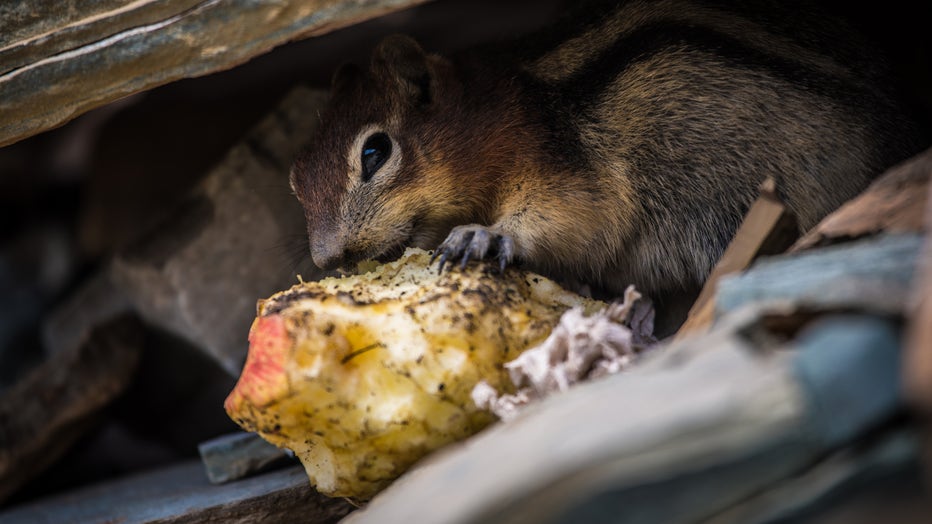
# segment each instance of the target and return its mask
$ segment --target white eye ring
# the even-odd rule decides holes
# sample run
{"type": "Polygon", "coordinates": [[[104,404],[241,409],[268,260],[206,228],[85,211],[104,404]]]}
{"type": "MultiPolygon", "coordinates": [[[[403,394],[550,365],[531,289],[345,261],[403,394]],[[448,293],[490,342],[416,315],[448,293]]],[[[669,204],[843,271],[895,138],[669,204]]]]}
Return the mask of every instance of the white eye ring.
{"type": "Polygon", "coordinates": [[[382,126],[375,124],[370,124],[363,127],[357,134],[346,153],[346,157],[348,161],[348,175],[351,179],[351,186],[362,183],[363,171],[362,156],[361,152],[366,141],[374,134],[383,133],[392,141],[389,156],[377,170],[378,176],[373,177],[368,183],[391,179],[393,174],[398,171],[401,161],[401,152],[398,142],[382,126]]]}
{"type": "Polygon", "coordinates": [[[291,191],[293,195],[297,194],[295,183],[295,172],[293,168],[289,171],[288,182],[288,184],[291,191]]]}
{"type": "Polygon", "coordinates": [[[378,132],[369,136],[363,145],[360,153],[362,166],[362,178],[364,182],[368,182],[375,175],[391,156],[391,152],[393,148],[393,144],[390,137],[385,132],[378,132]]]}

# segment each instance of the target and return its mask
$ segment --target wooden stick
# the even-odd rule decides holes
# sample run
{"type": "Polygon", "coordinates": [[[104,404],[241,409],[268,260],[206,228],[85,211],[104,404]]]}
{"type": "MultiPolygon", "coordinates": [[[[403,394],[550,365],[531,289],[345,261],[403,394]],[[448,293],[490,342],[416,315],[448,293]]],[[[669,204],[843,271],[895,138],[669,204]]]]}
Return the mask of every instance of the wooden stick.
{"type": "Polygon", "coordinates": [[[775,182],[769,177],[761,184],[760,195],[752,205],[728,247],[714,268],[689,313],[686,320],[675,336],[675,340],[703,332],[710,326],[713,320],[715,307],[714,297],[717,284],[722,276],[747,268],[757,257],[780,253],[792,244],[798,236],[798,227],[794,218],[777,196],[775,182]]]}

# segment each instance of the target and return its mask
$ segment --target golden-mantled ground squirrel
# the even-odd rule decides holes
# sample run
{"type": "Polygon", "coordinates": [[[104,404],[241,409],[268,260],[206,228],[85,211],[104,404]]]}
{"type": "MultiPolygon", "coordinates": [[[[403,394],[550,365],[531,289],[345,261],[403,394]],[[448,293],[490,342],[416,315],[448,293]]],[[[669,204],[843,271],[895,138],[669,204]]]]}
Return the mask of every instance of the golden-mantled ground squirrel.
{"type": "Polygon", "coordinates": [[[840,22],[809,14],[806,7],[784,3],[659,1],[597,2],[551,30],[510,45],[471,50],[448,58],[426,52],[412,39],[402,36],[387,37],[374,51],[368,69],[346,64],[333,76],[332,99],[309,149],[296,160],[290,180],[306,213],[313,261],[322,268],[347,267],[364,258],[391,258],[407,245],[436,250],[449,264],[496,257],[503,265],[514,259],[543,274],[620,294],[631,283],[650,296],[697,290],[729,242],[765,176],[770,177],[804,229],[864,188],[871,178],[917,149],[899,107],[884,84],[884,70],[840,22]]]}

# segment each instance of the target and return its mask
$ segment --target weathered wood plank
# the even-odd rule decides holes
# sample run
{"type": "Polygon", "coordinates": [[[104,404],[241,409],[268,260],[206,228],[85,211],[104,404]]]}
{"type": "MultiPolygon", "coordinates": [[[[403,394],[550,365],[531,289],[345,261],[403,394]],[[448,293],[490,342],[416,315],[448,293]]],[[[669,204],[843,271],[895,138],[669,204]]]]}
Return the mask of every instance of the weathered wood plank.
{"type": "Polygon", "coordinates": [[[427,0],[282,0],[262,2],[247,0],[170,0],[162,3],[143,0],[123,2],[89,2],[74,0],[63,10],[59,2],[22,0],[2,7],[0,33],[7,35],[0,42],[0,147],[62,124],[84,112],[117,99],[179,79],[193,77],[231,68],[288,41],[323,34],[348,25],[421,3],[427,0]]]}

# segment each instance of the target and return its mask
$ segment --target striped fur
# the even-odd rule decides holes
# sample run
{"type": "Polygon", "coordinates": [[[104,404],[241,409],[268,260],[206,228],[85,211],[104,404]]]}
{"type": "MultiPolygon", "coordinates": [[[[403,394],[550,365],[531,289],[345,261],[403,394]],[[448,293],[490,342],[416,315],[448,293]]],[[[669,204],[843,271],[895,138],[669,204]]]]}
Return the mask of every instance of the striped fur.
{"type": "Polygon", "coordinates": [[[911,127],[885,83],[884,69],[857,36],[840,23],[786,2],[698,2],[662,0],[596,3],[551,30],[515,43],[473,50],[449,58],[428,54],[407,37],[390,37],[375,50],[369,69],[345,67],[335,77],[333,98],[311,147],[295,163],[291,181],[307,213],[312,253],[320,266],[347,265],[364,257],[389,257],[406,244],[434,249],[456,225],[477,224],[514,240],[516,259],[532,269],[569,281],[588,283],[616,294],[631,283],[656,296],[697,290],[724,249],[765,177],[771,176],[804,229],[864,188],[875,175],[918,149],[911,127]],[[392,167],[378,171],[370,182],[361,181],[352,145],[373,125],[387,132],[396,144],[392,167]]]}

